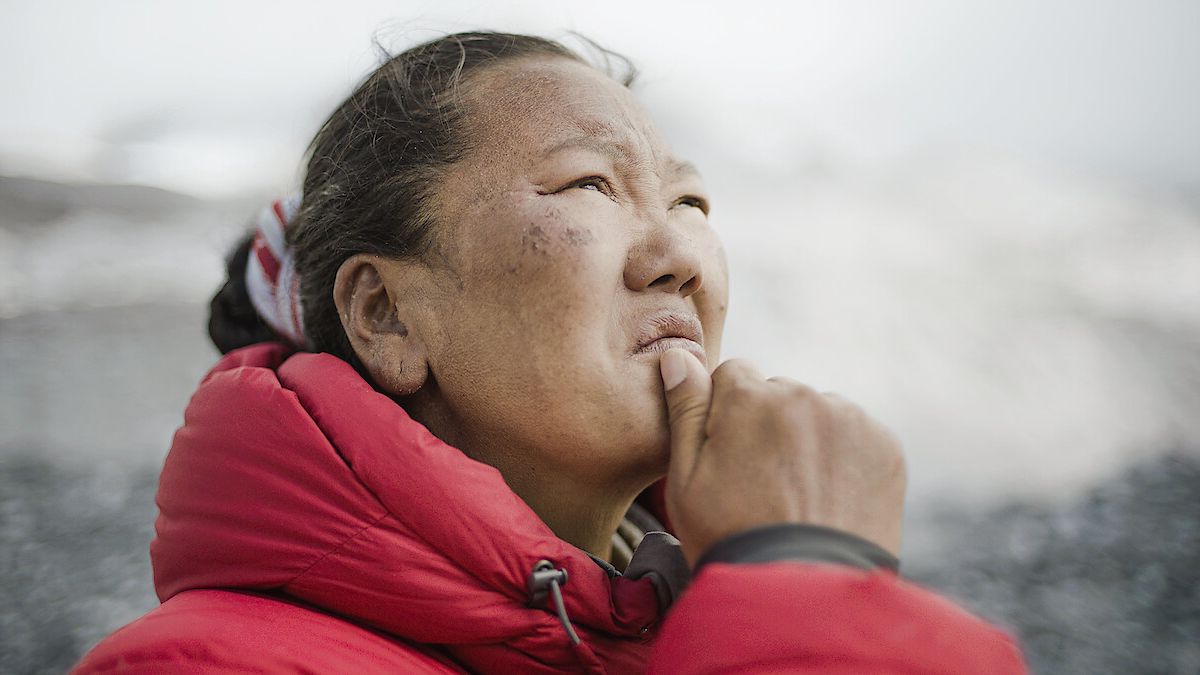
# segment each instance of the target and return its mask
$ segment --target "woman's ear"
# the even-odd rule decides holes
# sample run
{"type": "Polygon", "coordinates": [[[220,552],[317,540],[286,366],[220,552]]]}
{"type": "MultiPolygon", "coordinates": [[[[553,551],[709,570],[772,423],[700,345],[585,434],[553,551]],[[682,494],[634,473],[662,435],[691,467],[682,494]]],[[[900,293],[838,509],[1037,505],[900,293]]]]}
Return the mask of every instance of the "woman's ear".
{"type": "Polygon", "coordinates": [[[412,275],[406,273],[415,263],[393,260],[374,255],[360,254],[347,259],[339,268],[333,289],[335,302],[345,332],[354,352],[377,387],[391,396],[404,396],[414,393],[424,385],[429,375],[428,356],[417,323],[416,308],[411,308],[401,299],[415,296],[404,284],[412,275]]]}

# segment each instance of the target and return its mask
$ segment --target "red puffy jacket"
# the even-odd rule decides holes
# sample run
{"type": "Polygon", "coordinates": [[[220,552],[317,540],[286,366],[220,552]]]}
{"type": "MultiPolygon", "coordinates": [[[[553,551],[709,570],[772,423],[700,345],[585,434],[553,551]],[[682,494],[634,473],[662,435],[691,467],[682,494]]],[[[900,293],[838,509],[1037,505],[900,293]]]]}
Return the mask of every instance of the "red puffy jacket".
{"type": "Polygon", "coordinates": [[[1007,636],[936,596],[883,571],[869,572],[841,565],[792,562],[706,565],[665,615],[653,575],[619,575],[555,536],[492,468],[441,442],[343,362],[327,354],[289,354],[280,346],[261,344],[230,353],[206,377],[189,405],[163,470],[157,500],[160,511],[151,553],[160,606],[102,641],[77,665],[77,672],[582,672],[1024,673],[1018,650],[1007,636]],[[561,588],[565,616],[580,639],[573,645],[553,601],[530,599],[531,571],[544,561],[568,574],[561,588]]]}

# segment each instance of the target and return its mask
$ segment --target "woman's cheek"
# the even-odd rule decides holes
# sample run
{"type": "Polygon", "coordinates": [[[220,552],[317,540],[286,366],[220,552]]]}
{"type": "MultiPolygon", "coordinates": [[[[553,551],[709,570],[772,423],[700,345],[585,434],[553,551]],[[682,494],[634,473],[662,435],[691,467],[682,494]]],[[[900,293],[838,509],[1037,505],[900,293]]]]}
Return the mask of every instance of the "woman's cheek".
{"type": "Polygon", "coordinates": [[[605,264],[607,246],[601,239],[593,225],[570,218],[558,208],[552,208],[547,212],[528,218],[521,227],[515,241],[516,255],[508,257],[506,274],[540,283],[570,286],[583,282],[600,270],[605,264]]]}

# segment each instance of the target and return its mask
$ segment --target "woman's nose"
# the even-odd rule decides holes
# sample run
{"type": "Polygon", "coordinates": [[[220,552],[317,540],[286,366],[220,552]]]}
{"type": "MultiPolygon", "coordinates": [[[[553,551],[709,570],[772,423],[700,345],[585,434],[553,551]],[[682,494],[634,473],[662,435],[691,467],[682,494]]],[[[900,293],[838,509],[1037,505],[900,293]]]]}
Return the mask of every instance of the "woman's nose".
{"type": "Polygon", "coordinates": [[[699,290],[703,282],[702,259],[697,240],[678,225],[670,222],[670,218],[661,218],[649,223],[630,249],[625,270],[625,284],[633,291],[659,290],[687,297],[699,290]]]}

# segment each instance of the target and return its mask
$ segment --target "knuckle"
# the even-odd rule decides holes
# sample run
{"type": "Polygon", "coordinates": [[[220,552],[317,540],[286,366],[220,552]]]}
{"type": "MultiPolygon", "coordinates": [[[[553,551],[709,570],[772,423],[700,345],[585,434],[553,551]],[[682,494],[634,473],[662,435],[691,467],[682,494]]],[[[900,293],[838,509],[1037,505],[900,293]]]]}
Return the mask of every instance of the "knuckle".
{"type": "Polygon", "coordinates": [[[807,403],[815,401],[819,396],[818,392],[810,386],[797,381],[785,382],[786,385],[785,390],[788,398],[794,401],[807,403]]]}
{"type": "Polygon", "coordinates": [[[837,392],[825,392],[822,396],[832,408],[836,409],[841,414],[847,417],[860,419],[868,417],[865,410],[858,404],[837,392]]]}
{"type": "Polygon", "coordinates": [[[795,379],[787,376],[774,376],[767,379],[767,381],[778,385],[787,386],[802,384],[802,383],[795,379]]]}
{"type": "Polygon", "coordinates": [[[797,385],[787,387],[773,398],[774,407],[782,414],[789,417],[795,417],[810,418],[819,415],[819,396],[810,388],[804,385],[797,385]]]}
{"type": "Polygon", "coordinates": [[[886,435],[892,435],[883,426],[873,419],[869,413],[860,405],[836,393],[825,393],[821,397],[827,407],[828,413],[831,418],[837,420],[838,424],[869,431],[873,429],[881,430],[886,435]]]}
{"type": "Polygon", "coordinates": [[[713,371],[711,375],[714,384],[725,381],[736,376],[735,374],[738,369],[738,365],[739,359],[729,359],[719,364],[713,371]]]}
{"type": "Polygon", "coordinates": [[[726,389],[726,396],[738,401],[746,401],[755,397],[758,393],[758,389],[752,381],[741,379],[730,383],[726,389]]]}
{"type": "Polygon", "coordinates": [[[727,402],[739,403],[751,401],[757,396],[761,387],[761,381],[755,377],[753,372],[738,368],[735,360],[726,362],[713,374],[713,387],[714,397],[719,397],[727,402]],[[728,364],[735,364],[734,367],[722,371],[728,364]]]}
{"type": "Polygon", "coordinates": [[[819,406],[823,405],[822,396],[816,389],[804,383],[796,381],[781,382],[780,400],[790,407],[814,410],[819,406]]]}
{"type": "Polygon", "coordinates": [[[719,365],[712,375],[714,386],[718,381],[727,382],[746,380],[754,380],[763,379],[759,375],[753,363],[746,359],[738,358],[727,360],[719,365]]]}

